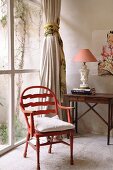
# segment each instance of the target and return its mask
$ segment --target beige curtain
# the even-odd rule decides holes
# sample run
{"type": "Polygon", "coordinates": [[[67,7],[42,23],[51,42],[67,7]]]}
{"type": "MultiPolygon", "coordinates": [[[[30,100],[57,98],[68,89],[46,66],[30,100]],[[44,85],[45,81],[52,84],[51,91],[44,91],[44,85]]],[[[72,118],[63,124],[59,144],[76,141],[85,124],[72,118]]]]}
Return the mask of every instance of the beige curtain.
{"type": "Polygon", "coordinates": [[[63,51],[63,45],[59,32],[59,24],[60,18],[59,20],[60,14],[61,4],[61,0],[42,0],[43,11],[44,27],[44,38],[42,55],[41,66],[40,70],[41,84],[42,85],[47,87],[54,91],[56,95],[58,100],[61,101],[62,97],[62,96],[66,91],[66,70],[65,59],[63,51]]]}

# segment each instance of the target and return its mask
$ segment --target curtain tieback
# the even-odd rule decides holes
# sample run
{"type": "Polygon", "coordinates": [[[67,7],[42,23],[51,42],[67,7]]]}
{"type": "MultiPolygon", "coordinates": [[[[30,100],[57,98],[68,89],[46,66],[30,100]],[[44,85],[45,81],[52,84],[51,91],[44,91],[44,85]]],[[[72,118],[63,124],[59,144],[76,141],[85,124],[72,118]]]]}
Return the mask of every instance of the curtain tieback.
{"type": "Polygon", "coordinates": [[[49,23],[51,24],[46,24],[44,27],[44,32],[45,36],[52,35],[55,33],[58,33],[59,29],[59,28],[58,24],[51,23],[53,24],[49,23]]]}

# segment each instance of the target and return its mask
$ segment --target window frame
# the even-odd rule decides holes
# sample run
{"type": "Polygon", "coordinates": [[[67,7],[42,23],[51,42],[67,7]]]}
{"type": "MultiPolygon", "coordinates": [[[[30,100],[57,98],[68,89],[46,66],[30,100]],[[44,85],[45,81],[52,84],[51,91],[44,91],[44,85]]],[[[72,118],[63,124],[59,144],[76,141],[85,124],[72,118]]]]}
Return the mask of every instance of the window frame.
{"type": "Polygon", "coordinates": [[[10,75],[10,93],[11,91],[9,102],[10,100],[10,105],[8,119],[9,123],[8,121],[9,129],[8,127],[9,142],[7,146],[0,150],[0,156],[4,154],[10,150],[16,147],[25,142],[25,139],[22,140],[16,143],[15,144],[14,137],[14,120],[15,104],[15,75],[19,73],[38,73],[41,71],[38,69],[28,69],[18,70],[14,68],[14,18],[13,14],[14,10],[14,0],[8,0],[8,31],[8,55],[11,61],[11,66],[9,70],[0,70],[0,75],[6,75],[4,74],[10,75]]]}

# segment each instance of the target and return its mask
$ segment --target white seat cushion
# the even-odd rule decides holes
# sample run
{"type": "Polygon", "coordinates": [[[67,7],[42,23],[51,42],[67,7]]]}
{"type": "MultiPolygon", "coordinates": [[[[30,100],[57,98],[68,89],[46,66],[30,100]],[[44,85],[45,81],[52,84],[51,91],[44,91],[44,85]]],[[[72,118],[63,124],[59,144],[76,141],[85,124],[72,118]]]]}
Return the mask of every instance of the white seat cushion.
{"type": "Polygon", "coordinates": [[[70,129],[74,129],[75,127],[73,124],[63,121],[56,117],[57,118],[53,117],[55,118],[45,117],[38,117],[35,123],[36,129],[37,130],[41,132],[45,132],[56,131],[61,131],[70,129]]]}

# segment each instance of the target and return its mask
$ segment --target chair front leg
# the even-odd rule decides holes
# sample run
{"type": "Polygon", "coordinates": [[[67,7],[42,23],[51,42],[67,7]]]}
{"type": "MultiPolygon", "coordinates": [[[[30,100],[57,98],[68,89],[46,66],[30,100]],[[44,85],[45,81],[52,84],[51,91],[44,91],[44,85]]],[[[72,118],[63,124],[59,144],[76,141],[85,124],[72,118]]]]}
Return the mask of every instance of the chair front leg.
{"type": "Polygon", "coordinates": [[[74,132],[72,132],[74,131],[70,132],[70,164],[73,165],[74,164],[73,157],[73,140],[74,132]]]}
{"type": "Polygon", "coordinates": [[[37,170],[40,170],[40,142],[38,136],[36,139],[36,147],[37,159],[37,170]]]}
{"type": "Polygon", "coordinates": [[[30,134],[28,132],[26,140],[26,144],[24,153],[24,157],[28,156],[27,155],[28,142],[30,138],[30,134]]]}

